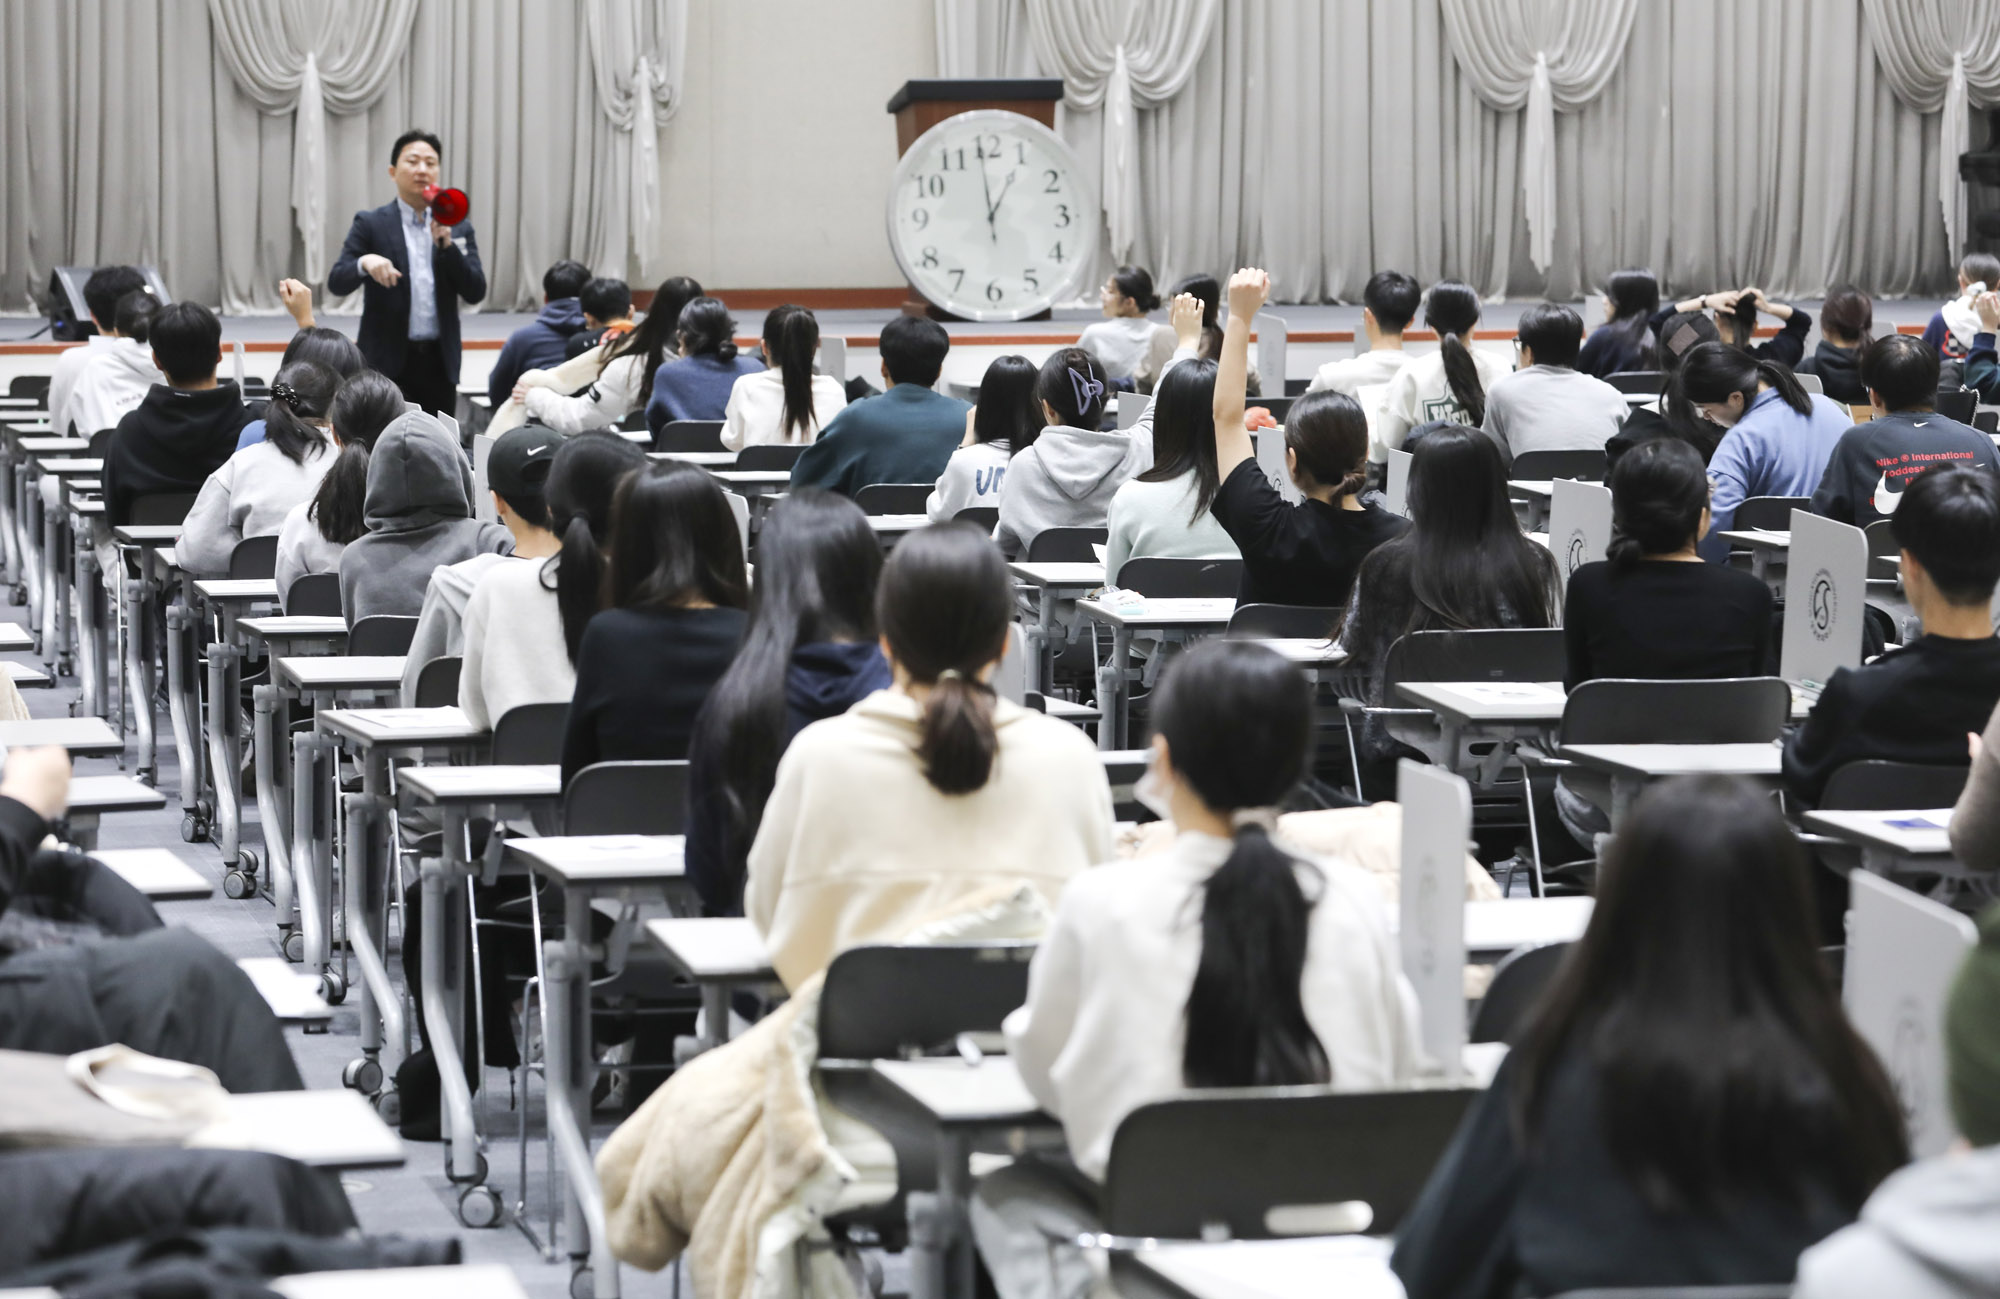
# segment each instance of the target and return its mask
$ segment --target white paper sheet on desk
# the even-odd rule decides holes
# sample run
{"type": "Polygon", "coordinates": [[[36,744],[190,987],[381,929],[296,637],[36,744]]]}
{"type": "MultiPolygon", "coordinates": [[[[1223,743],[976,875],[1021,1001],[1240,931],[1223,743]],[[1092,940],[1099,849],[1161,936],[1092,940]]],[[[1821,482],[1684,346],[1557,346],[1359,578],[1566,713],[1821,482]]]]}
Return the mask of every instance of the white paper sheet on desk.
{"type": "Polygon", "coordinates": [[[1094,554],[1097,563],[1102,564],[1105,562],[1107,548],[1105,544],[1099,543],[1092,543],[1091,548],[1094,554]]]}
{"type": "Polygon", "coordinates": [[[1192,1293],[1241,1299],[1288,1299],[1303,1293],[1316,1293],[1348,1299],[1404,1299],[1405,1291],[1387,1263],[1391,1245],[1385,1240],[1361,1235],[1292,1240],[1161,1247],[1153,1257],[1157,1267],[1178,1285],[1192,1293]]]}
{"type": "Polygon", "coordinates": [[[1479,702],[1496,704],[1526,701],[1542,701],[1557,693],[1549,687],[1536,683],[1481,683],[1466,683],[1458,688],[1466,696],[1479,702]]]}

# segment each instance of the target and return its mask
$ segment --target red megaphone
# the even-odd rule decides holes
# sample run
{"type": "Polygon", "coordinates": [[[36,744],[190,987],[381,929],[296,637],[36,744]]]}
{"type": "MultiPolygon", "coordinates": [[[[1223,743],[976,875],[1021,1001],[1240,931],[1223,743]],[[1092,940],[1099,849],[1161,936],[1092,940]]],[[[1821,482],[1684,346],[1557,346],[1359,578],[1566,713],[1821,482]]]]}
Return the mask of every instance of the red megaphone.
{"type": "Polygon", "coordinates": [[[454,226],[464,221],[469,214],[469,200],[463,191],[455,188],[442,188],[434,185],[425,187],[422,193],[432,216],[441,224],[448,227],[454,226]]]}

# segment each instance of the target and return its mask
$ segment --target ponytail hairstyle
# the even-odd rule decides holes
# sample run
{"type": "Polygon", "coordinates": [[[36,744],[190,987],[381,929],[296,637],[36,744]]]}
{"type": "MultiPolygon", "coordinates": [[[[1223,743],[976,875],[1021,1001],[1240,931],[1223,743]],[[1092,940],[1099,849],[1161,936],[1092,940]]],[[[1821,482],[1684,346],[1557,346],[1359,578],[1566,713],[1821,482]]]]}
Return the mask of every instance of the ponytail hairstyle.
{"type": "Polygon", "coordinates": [[[762,340],[768,364],[780,371],[783,391],[780,430],[786,441],[804,441],[817,424],[813,395],[814,360],[819,338],[819,328],[814,314],[804,307],[788,304],[773,308],[764,319],[762,340]]]}
{"type": "Polygon", "coordinates": [[[1820,324],[1824,336],[1838,335],[1845,346],[1865,346],[1871,341],[1873,303],[1868,294],[1852,285],[1841,285],[1830,291],[1822,306],[1820,324]]]}
{"type": "Polygon", "coordinates": [[[640,393],[651,392],[656,371],[676,343],[679,315],[686,303],[703,294],[700,285],[688,277],[676,276],[664,281],[655,291],[645,317],[638,326],[612,341],[605,353],[605,363],[620,356],[637,354],[644,357],[640,393]]]}
{"type": "Polygon", "coordinates": [[[1309,476],[1310,482],[1299,482],[1300,488],[1333,487],[1337,496],[1349,496],[1364,489],[1367,473],[1368,432],[1365,414],[1356,399],[1348,394],[1328,389],[1305,394],[1293,401],[1284,428],[1285,444],[1295,454],[1295,476],[1309,476]]]}
{"type": "Polygon", "coordinates": [[[1718,314],[1719,329],[1727,336],[1727,341],[1737,348],[1747,350],[1752,346],[1757,315],[1755,300],[1750,294],[1741,294],[1730,311],[1718,314]]]}
{"type": "Polygon", "coordinates": [[[1109,376],[1090,352],[1077,347],[1059,349],[1042,365],[1037,385],[1037,398],[1054,409],[1061,423],[1071,427],[1096,430],[1100,427],[1109,393],[1109,376]]]}
{"type": "Polygon", "coordinates": [[[378,372],[364,369],[345,380],[339,387],[329,410],[329,421],[340,451],[320,483],[307,512],[326,540],[343,545],[357,539],[366,532],[365,499],[370,450],[384,428],[405,411],[405,399],[397,384],[378,372]]]}
{"type": "Polygon", "coordinates": [[[266,440],[295,464],[303,465],[306,459],[326,453],[326,439],[312,424],[325,424],[341,381],[333,372],[311,361],[294,361],[280,368],[271,385],[272,396],[265,409],[266,440]]]}
{"type": "Polygon", "coordinates": [[[1129,265],[1121,265],[1109,277],[1111,283],[1121,295],[1132,301],[1143,315],[1158,309],[1161,304],[1150,273],[1143,268],[1129,265]]]}
{"type": "Polygon", "coordinates": [[[1604,283],[1603,292],[1612,308],[1612,318],[1604,328],[1625,341],[1632,352],[1637,353],[1644,345],[1651,318],[1660,305],[1660,289],[1657,277],[1649,268],[1629,268],[1613,272],[1604,283]]]}
{"type": "Polygon", "coordinates": [[[1743,393],[1746,407],[1755,399],[1760,381],[1775,389],[1786,405],[1803,416],[1812,413],[1812,401],[1789,368],[1772,360],[1761,360],[1739,349],[1720,342],[1696,344],[1685,355],[1669,383],[1669,401],[1684,418],[1699,418],[1695,405],[1726,402],[1731,393],[1743,393]]]}
{"type": "Polygon", "coordinates": [[[599,610],[606,568],[605,549],[610,533],[613,494],[622,478],[649,463],[644,454],[621,436],[593,430],[566,438],[553,457],[544,489],[550,529],[562,543],[560,553],[542,566],[540,577],[543,588],[554,590],[570,664],[575,665],[588,619],[599,610]]]}
{"type": "Polygon", "coordinates": [[[980,675],[1004,653],[1012,617],[1012,587],[1004,559],[985,533],[965,523],[935,525],[907,535],[891,552],[882,572],[876,595],[876,619],[894,662],[915,684],[929,687],[917,752],[930,785],[950,796],[974,792],[987,784],[1000,747],[994,721],[994,691],[980,675]]]}
{"type": "Polygon", "coordinates": [[[1455,401],[1465,412],[1467,424],[1483,426],[1487,397],[1466,340],[1481,318],[1481,304],[1477,294],[1470,286],[1458,281],[1446,280],[1433,285],[1426,300],[1425,321],[1439,336],[1445,378],[1455,401]]]}
{"type": "Polygon", "coordinates": [[[1224,336],[1219,321],[1219,313],[1222,296],[1221,286],[1215,275],[1197,274],[1187,277],[1172,287],[1169,295],[1176,296],[1185,293],[1195,297],[1202,303],[1201,333],[1197,354],[1201,359],[1218,361],[1224,336]]]}
{"type": "Polygon", "coordinates": [[[1011,458],[1035,443],[1045,425],[1036,394],[1039,380],[1039,368],[1030,360],[1017,354],[1006,354],[991,362],[981,381],[973,421],[973,435],[976,443],[1006,443],[1011,458]]]}
{"type": "Polygon", "coordinates": [[[149,289],[142,288],[126,294],[118,300],[114,324],[119,335],[142,344],[148,341],[152,319],[161,306],[149,289]]]}
{"type": "Polygon", "coordinates": [[[1198,1088],[1323,1084],[1331,1081],[1331,1062],[1305,1015],[1300,988],[1307,951],[1313,902],[1299,878],[1317,874],[1272,842],[1276,810],[1305,774],[1311,733],[1311,688],[1300,671],[1271,649],[1250,641],[1218,639],[1201,642],[1170,666],[1155,698],[1154,723],[1173,775],[1212,811],[1230,818],[1234,827],[1230,855],[1209,877],[1202,889],[1200,961],[1187,1003],[1182,1071],[1186,1086],[1198,1088]]]}
{"type": "Polygon", "coordinates": [[[1646,556],[1672,554],[1696,542],[1701,516],[1710,499],[1705,463],[1696,448],[1677,438],[1664,437],[1645,440],[1619,457],[1608,478],[1613,502],[1613,532],[1605,554],[1616,572],[1628,571],[1646,556]]]}
{"type": "Polygon", "coordinates": [[[676,335],[682,355],[688,357],[711,355],[724,363],[735,360],[737,349],[733,340],[736,323],[721,300],[703,295],[689,301],[679,315],[676,335]]]}

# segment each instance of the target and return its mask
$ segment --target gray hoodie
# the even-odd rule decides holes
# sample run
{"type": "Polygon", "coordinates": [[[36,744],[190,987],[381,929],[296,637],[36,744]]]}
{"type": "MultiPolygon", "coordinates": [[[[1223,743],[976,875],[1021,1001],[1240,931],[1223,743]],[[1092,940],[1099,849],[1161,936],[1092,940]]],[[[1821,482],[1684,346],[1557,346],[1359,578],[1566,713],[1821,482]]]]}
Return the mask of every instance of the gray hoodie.
{"type": "Polygon", "coordinates": [[[1011,458],[994,538],[1010,560],[1024,557],[1041,531],[1058,527],[1105,528],[1112,497],[1123,483],[1147,469],[1151,463],[1150,446],[1120,431],[1105,432],[1058,425],[1045,428],[1033,445],[1011,458]]]}
{"type": "Polygon", "coordinates": [[[1803,1253],[1793,1299],[1965,1299],[2000,1295],[2000,1146],[1946,1155],[1907,1166],[1883,1182],[1864,1206],[1859,1220],[1803,1253]]]}
{"type": "Polygon", "coordinates": [[[432,571],[482,553],[511,554],[513,542],[506,528],[472,518],[473,477],[466,458],[435,418],[421,412],[406,412],[384,429],[370,457],[363,514],[369,531],[346,548],[339,561],[343,613],[350,627],[364,617],[380,615],[418,616],[432,571]]]}

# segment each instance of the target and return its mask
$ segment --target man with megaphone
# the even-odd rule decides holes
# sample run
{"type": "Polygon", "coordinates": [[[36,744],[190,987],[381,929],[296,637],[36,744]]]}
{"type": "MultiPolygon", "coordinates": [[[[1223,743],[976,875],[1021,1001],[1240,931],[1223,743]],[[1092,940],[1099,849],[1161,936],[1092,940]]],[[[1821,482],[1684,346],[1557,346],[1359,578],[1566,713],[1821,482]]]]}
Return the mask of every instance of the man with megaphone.
{"type": "Polygon", "coordinates": [[[328,288],[339,295],[366,287],[357,344],[370,366],[394,380],[407,399],[434,413],[455,411],[461,349],[458,302],[479,303],[488,290],[462,191],[438,188],[441,146],[435,134],[410,129],[395,140],[389,172],[397,187],[397,199],[379,208],[357,212],[339,257],[328,275],[328,288]]]}

